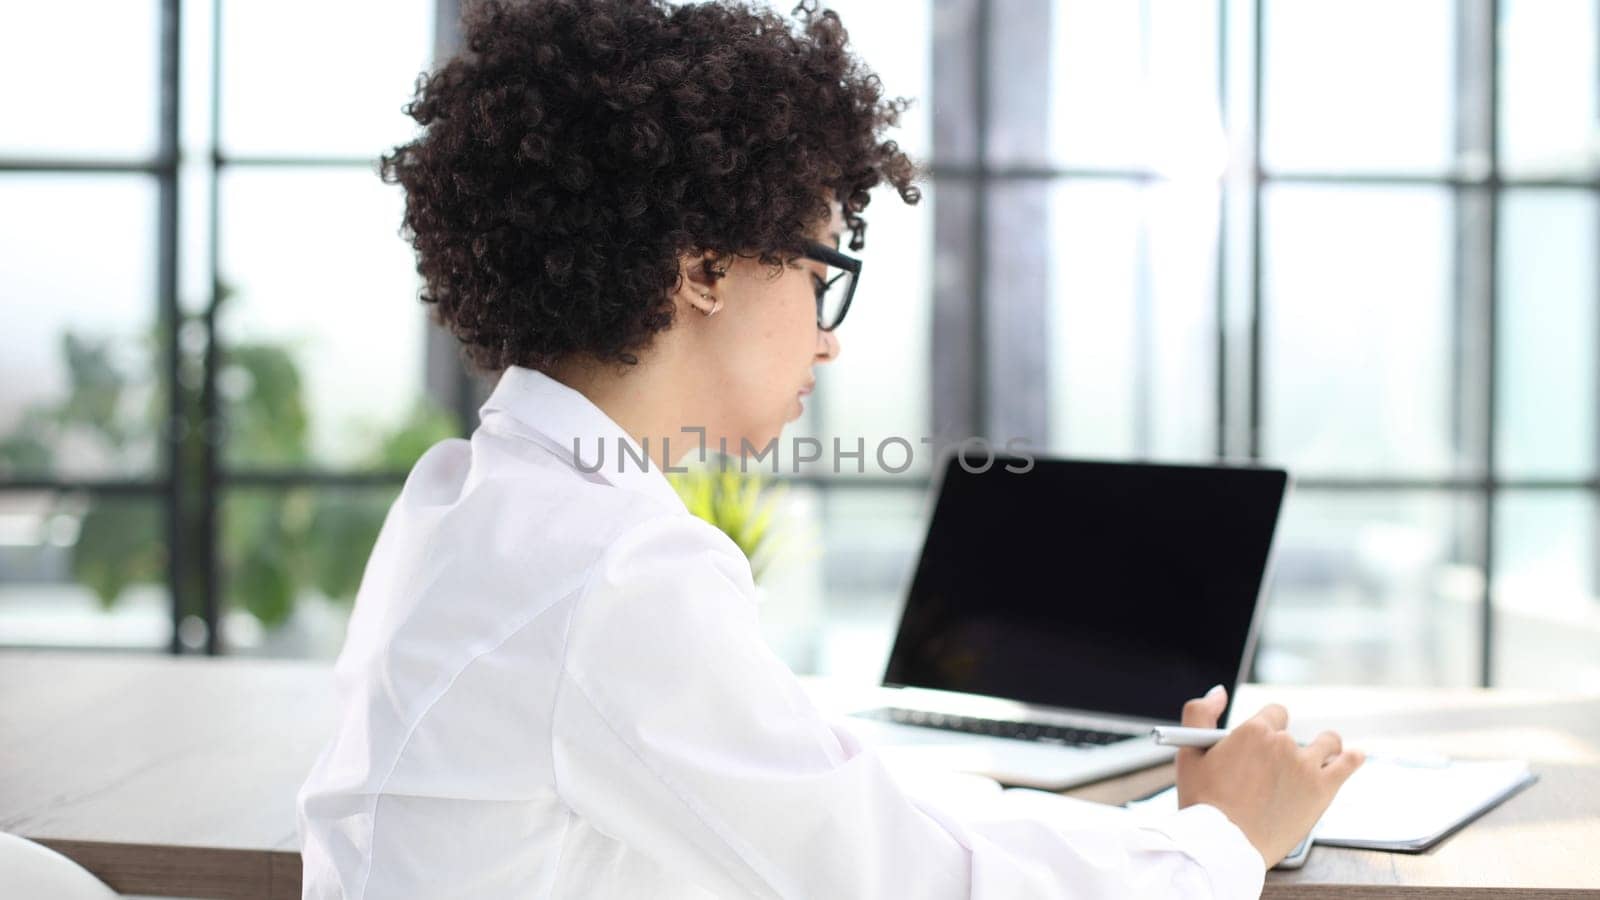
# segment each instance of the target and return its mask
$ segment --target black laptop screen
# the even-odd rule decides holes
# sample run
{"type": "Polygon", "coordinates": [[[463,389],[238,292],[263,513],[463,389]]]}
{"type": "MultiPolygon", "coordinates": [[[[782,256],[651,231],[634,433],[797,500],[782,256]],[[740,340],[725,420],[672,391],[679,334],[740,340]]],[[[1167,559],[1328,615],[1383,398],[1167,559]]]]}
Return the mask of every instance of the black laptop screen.
{"type": "Polygon", "coordinates": [[[950,458],[885,676],[885,684],[987,695],[1033,703],[1176,721],[1183,703],[1219,682],[1234,687],[1251,633],[1254,611],[1286,483],[1285,472],[1267,469],[1103,463],[1034,458],[1031,472],[1013,472],[1027,461],[1001,457],[985,472],[970,472],[950,458]]]}

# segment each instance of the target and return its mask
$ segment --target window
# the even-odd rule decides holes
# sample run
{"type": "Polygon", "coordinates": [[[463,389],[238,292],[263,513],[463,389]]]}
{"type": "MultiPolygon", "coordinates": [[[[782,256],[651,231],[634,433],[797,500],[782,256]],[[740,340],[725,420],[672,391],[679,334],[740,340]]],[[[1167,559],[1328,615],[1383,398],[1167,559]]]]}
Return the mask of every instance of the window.
{"type": "Polygon", "coordinates": [[[1055,454],[1182,461],[1257,461],[1289,467],[1298,479],[1287,505],[1254,677],[1267,680],[1542,686],[1600,685],[1600,608],[1593,540],[1600,504],[1596,418],[1600,116],[1596,96],[1597,5],[1590,0],[1308,4],[1274,0],[1158,0],[1121,4],[1071,0],[973,0],[940,6],[939,59],[961,58],[948,82],[935,78],[936,192],[963,196],[960,213],[938,216],[936,246],[971,249],[971,268],[941,298],[932,339],[938,364],[971,371],[972,393],[935,392],[935,417],[1000,436],[1025,435],[1055,454]]]}
{"type": "Polygon", "coordinates": [[[0,643],[328,655],[342,633],[343,612],[387,504],[420,448],[466,424],[471,394],[450,345],[430,347],[409,247],[397,238],[402,197],[376,177],[376,156],[413,131],[401,108],[433,54],[434,1],[262,4],[230,0],[181,4],[151,0],[97,9],[98,27],[86,35],[65,8],[37,4],[4,12],[0,76],[32,88],[15,92],[26,127],[0,136],[0,202],[9,212],[0,228],[0,376],[11,386],[0,399],[0,643]],[[51,36],[67,33],[97,67],[65,65],[51,36]]]}
{"type": "MultiPolygon", "coordinates": [[[[865,273],[833,363],[787,439],[816,438],[822,459],[785,473],[796,530],[818,535],[819,560],[773,573],[765,619],[774,645],[795,669],[866,675],[881,666],[919,543],[934,458],[922,439],[1024,439],[1036,451],[1090,458],[1269,462],[1295,472],[1255,675],[1262,680],[1600,686],[1600,565],[1593,550],[1600,519],[1600,80],[1600,5],[1591,0],[1435,0],[1310,4],[1276,0],[928,0],[891,4],[838,0],[855,48],[894,94],[916,98],[896,138],[933,173],[916,208],[883,190],[870,207],[865,273]]],[[[111,80],[66,68],[38,37],[72,28],[70,16],[43,3],[2,14],[0,77],[53,86],[14,98],[30,128],[0,136],[0,298],[0,513],[0,642],[327,655],[353,574],[307,548],[338,539],[354,559],[417,452],[434,438],[470,429],[481,390],[458,366],[453,342],[426,326],[408,248],[396,236],[401,198],[374,175],[376,155],[412,133],[399,108],[438,47],[449,51],[455,0],[249,3],[152,0],[107,8],[90,52],[126,77],[111,80]]]]}

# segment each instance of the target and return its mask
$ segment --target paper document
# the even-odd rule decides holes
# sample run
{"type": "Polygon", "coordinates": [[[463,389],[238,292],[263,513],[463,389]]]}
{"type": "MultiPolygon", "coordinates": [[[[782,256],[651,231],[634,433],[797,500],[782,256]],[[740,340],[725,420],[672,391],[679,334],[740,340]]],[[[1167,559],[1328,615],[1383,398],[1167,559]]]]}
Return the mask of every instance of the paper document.
{"type": "MultiPolygon", "coordinates": [[[[1438,762],[1388,757],[1371,757],[1349,778],[1312,832],[1315,844],[1413,852],[1423,851],[1536,779],[1523,760],[1438,762]]],[[[1175,786],[1149,798],[1128,804],[1130,809],[1156,811],[1176,809],[1177,798],[1175,786]]]]}

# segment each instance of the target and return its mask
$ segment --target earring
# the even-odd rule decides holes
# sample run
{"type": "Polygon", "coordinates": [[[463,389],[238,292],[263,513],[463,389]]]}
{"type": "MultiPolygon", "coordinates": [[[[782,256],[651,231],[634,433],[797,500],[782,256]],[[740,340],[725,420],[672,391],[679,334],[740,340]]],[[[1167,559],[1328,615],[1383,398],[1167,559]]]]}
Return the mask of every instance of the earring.
{"type": "MultiPolygon", "coordinates": [[[[719,311],[722,307],[722,301],[720,297],[713,300],[711,308],[701,310],[703,315],[708,317],[719,311]]],[[[710,293],[702,293],[702,299],[707,300],[711,299],[710,293]]]]}

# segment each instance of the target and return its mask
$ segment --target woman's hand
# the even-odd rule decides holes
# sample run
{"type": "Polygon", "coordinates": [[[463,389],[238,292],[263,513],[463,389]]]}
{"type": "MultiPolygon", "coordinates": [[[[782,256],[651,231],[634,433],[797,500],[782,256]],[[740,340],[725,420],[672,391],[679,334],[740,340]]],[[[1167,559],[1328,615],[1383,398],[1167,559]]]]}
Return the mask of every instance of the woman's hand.
{"type": "MultiPolygon", "coordinates": [[[[1361,750],[1344,750],[1339,734],[1326,730],[1302,748],[1286,730],[1289,715],[1282,705],[1270,704],[1210,749],[1180,748],[1176,760],[1179,808],[1205,802],[1218,808],[1237,825],[1262,856],[1268,869],[1282,859],[1311,829],[1334,798],[1337,790],[1366,759],[1361,750]]],[[[1220,685],[1203,697],[1188,701],[1182,710],[1183,726],[1214,729],[1227,702],[1226,691],[1220,685]]]]}

